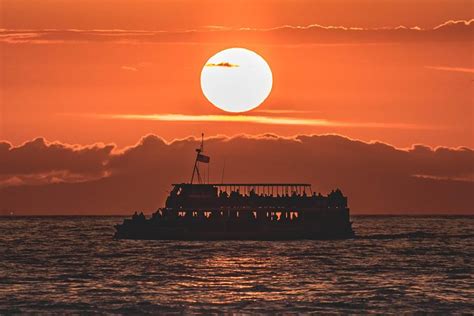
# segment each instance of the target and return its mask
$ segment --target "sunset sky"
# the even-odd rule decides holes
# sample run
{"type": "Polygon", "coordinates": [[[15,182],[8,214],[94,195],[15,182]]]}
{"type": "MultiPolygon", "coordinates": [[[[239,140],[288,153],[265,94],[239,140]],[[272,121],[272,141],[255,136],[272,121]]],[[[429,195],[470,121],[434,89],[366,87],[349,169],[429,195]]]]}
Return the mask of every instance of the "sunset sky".
{"type": "MultiPolygon", "coordinates": [[[[307,149],[293,150],[281,147],[289,161],[280,177],[268,176],[277,170],[255,176],[259,180],[286,180],[306,176],[307,171],[290,172],[295,161],[304,161],[314,174],[302,180],[319,183],[322,190],[346,183],[347,194],[354,197],[356,211],[395,211],[407,205],[393,203],[389,207],[380,202],[369,204],[369,190],[378,187],[373,183],[387,183],[386,189],[395,190],[393,183],[427,192],[426,201],[434,194],[448,195],[428,205],[435,212],[473,212],[468,203],[450,204],[457,192],[474,193],[474,171],[473,89],[474,79],[474,2],[459,0],[275,0],[271,1],[163,0],[70,1],[66,0],[0,0],[0,166],[0,208],[47,212],[55,207],[46,200],[60,192],[77,192],[81,199],[98,183],[111,197],[118,192],[106,187],[124,168],[110,165],[118,157],[127,156],[127,145],[138,150],[151,138],[170,147],[166,155],[187,155],[175,140],[202,134],[214,138],[215,152],[225,158],[216,144],[234,135],[247,134],[242,138],[229,138],[227,144],[258,165],[265,161],[265,154],[251,153],[239,140],[269,142],[267,134],[287,144],[299,143],[307,149]],[[255,110],[235,115],[216,108],[203,95],[200,84],[201,71],[207,60],[217,52],[230,47],[243,47],[255,51],[267,61],[273,73],[273,88],[268,98],[255,110]],[[363,189],[352,179],[345,182],[343,174],[338,174],[339,185],[319,166],[311,169],[308,151],[321,163],[335,159],[333,167],[353,178],[373,173],[374,178],[361,179],[363,189]],[[381,169],[374,172],[361,156],[372,158],[381,169]],[[361,153],[353,161],[347,158],[360,152],[344,149],[355,145],[361,153]],[[319,156],[328,147],[339,149],[334,157],[326,152],[319,156]],[[301,143],[300,136],[334,134],[340,136],[312,136],[301,143]],[[349,172],[351,163],[362,169],[355,173],[349,172]],[[61,163],[64,150],[71,164],[61,163]],[[320,145],[325,138],[328,142],[327,147],[320,145]]],[[[133,201],[151,201],[138,206],[147,209],[156,207],[151,190],[147,198],[141,194],[129,203],[90,203],[94,212],[119,210],[124,212],[133,208],[133,201]]],[[[87,206],[75,208],[65,202],[53,212],[82,212],[87,206]]],[[[161,193],[167,189],[167,181],[177,180],[169,173],[159,181],[161,193]]],[[[164,169],[169,169],[159,151],[151,150],[164,169]]],[[[138,180],[141,171],[134,173],[138,188],[152,182],[138,180]]],[[[245,180],[244,169],[231,180],[245,180]]],[[[412,209],[416,212],[426,211],[421,203],[412,209]]],[[[187,175],[187,170],[177,172],[175,177],[187,175]]],[[[223,163],[216,158],[216,169],[223,163]]]]}

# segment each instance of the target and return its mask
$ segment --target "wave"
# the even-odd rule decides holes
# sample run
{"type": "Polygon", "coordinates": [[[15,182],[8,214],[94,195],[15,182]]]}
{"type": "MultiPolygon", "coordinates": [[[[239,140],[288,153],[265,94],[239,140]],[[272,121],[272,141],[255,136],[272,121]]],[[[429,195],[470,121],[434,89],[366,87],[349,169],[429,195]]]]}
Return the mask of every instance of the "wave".
{"type": "Polygon", "coordinates": [[[435,239],[433,238],[440,239],[449,239],[453,238],[464,239],[474,238],[474,234],[437,234],[428,232],[420,231],[416,231],[414,232],[401,233],[391,234],[384,234],[362,235],[358,235],[355,239],[367,239],[378,240],[401,239],[435,239]]]}

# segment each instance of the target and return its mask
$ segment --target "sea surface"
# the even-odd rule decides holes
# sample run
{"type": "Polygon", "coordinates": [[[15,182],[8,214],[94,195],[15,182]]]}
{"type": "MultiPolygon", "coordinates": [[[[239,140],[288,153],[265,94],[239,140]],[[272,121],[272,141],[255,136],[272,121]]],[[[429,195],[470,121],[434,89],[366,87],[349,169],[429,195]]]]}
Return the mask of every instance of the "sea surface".
{"type": "Polygon", "coordinates": [[[402,313],[429,312],[442,314],[474,312],[474,217],[354,216],[353,220],[357,238],[343,241],[225,241],[217,242],[135,241],[113,240],[114,225],[122,221],[123,217],[28,217],[0,218],[0,314],[9,312],[88,313],[217,313],[221,312],[256,313],[278,312],[285,313],[402,313]]]}

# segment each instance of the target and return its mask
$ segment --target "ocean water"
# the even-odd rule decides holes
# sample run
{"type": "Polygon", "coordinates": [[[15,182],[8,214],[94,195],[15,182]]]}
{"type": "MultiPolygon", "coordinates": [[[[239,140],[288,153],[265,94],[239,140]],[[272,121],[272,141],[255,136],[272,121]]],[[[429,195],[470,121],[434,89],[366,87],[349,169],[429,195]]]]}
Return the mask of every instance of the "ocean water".
{"type": "Polygon", "coordinates": [[[474,307],[474,217],[354,216],[353,221],[358,238],[344,241],[299,241],[281,242],[237,241],[207,242],[139,241],[113,240],[113,225],[122,221],[122,217],[38,217],[0,218],[0,313],[17,312],[88,313],[92,312],[111,313],[216,313],[220,312],[261,313],[271,312],[320,313],[411,313],[415,312],[454,313],[474,313],[474,307]]]}

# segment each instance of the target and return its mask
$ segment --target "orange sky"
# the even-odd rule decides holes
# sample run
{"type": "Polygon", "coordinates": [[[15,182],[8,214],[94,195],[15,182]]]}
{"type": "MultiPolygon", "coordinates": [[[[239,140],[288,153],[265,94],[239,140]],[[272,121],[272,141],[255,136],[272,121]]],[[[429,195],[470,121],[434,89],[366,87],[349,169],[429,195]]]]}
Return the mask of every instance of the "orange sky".
{"type": "Polygon", "coordinates": [[[472,19],[472,1],[468,0],[337,0],[221,0],[119,0],[109,1],[83,0],[79,1],[59,0],[2,0],[2,26],[8,28],[37,28],[120,29],[169,30],[188,29],[210,25],[216,25],[236,27],[272,27],[286,24],[293,25],[304,25],[316,23],[323,25],[341,25],[361,27],[373,27],[405,25],[409,26],[432,27],[447,20],[456,19],[472,19]]]}
{"type": "Polygon", "coordinates": [[[432,30],[448,20],[470,20],[472,1],[198,1],[79,1],[3,1],[2,5],[1,71],[2,85],[0,138],[18,144],[38,136],[74,143],[114,142],[121,146],[133,144],[139,137],[152,132],[169,140],[205,131],[206,135],[273,132],[282,135],[336,133],[365,140],[381,140],[404,148],[416,143],[451,146],[474,146],[472,88],[474,68],[472,45],[474,23],[450,25],[432,30]],[[266,59],[273,71],[274,85],[269,98],[258,108],[246,115],[296,119],[311,119],[313,123],[281,124],[275,119],[271,125],[252,122],[182,122],[110,118],[106,115],[224,115],[203,97],[199,83],[200,71],[206,60],[217,51],[233,46],[242,46],[256,51],[266,59]],[[323,28],[330,26],[360,27],[379,30],[357,31],[323,28]],[[398,25],[419,26],[424,30],[395,30],[398,25]],[[302,30],[295,26],[321,25],[302,30]],[[256,28],[252,31],[238,30],[243,27],[256,28]],[[316,124],[322,120],[329,124],[316,124]]]}
{"type": "MultiPolygon", "coordinates": [[[[249,141],[237,139],[229,143],[232,152],[258,147],[285,151],[269,164],[249,149],[241,153],[258,167],[249,173],[267,177],[273,167],[290,171],[273,180],[293,181],[294,176],[305,177],[324,191],[338,185],[353,198],[356,212],[428,211],[469,213],[472,209],[466,198],[452,204],[458,193],[467,194],[473,190],[474,133],[473,128],[474,37],[473,2],[460,0],[318,0],[231,1],[227,0],[158,0],[75,1],[61,0],[0,0],[0,202],[0,208],[46,211],[82,212],[77,206],[98,190],[110,197],[122,195],[123,183],[134,183],[143,190],[124,200],[97,199],[82,206],[90,210],[127,211],[142,200],[144,208],[151,209],[158,203],[150,185],[167,170],[173,171],[160,181],[160,199],[164,198],[165,184],[187,173],[175,170],[189,164],[184,146],[179,142],[163,145],[161,139],[169,141],[191,135],[260,135],[271,132],[271,138],[259,136],[249,141]],[[236,115],[219,110],[207,101],[200,89],[200,71],[211,55],[228,47],[243,47],[253,50],[265,58],[273,72],[273,90],[264,103],[254,110],[236,115]],[[399,194],[421,191],[426,195],[399,201],[399,194]],[[315,168],[293,170],[294,160],[310,166],[315,160],[315,168]],[[60,204],[51,205],[51,196],[65,196],[60,204]],[[338,134],[342,137],[321,136],[305,139],[305,135],[338,134]],[[274,147],[273,136],[284,145],[274,147]],[[128,162],[115,167],[115,160],[128,162]],[[382,198],[372,199],[375,190],[382,198]],[[124,146],[136,146],[123,152],[124,146]],[[95,143],[116,144],[89,146],[95,143]],[[169,154],[160,154],[164,147],[169,154]]],[[[254,181],[243,171],[234,175],[234,180],[254,181]]],[[[224,157],[215,157],[218,169],[224,157]]],[[[195,143],[183,142],[191,150],[195,143]]]]}

